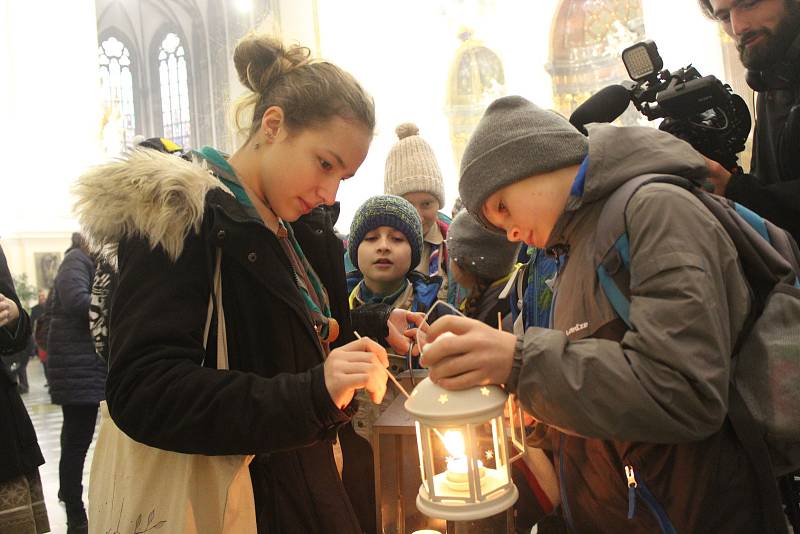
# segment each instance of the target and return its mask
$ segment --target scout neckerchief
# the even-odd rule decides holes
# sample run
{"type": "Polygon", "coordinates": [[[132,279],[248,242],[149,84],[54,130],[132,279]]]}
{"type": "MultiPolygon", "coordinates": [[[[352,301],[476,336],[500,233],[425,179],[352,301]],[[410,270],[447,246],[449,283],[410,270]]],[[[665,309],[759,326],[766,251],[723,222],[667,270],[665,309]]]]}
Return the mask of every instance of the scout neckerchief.
{"type": "Polygon", "coordinates": [[[362,279],[352,291],[349,298],[350,308],[353,309],[361,305],[377,303],[384,304],[389,304],[399,308],[409,308],[413,297],[413,286],[409,280],[397,290],[388,295],[380,295],[372,292],[362,279]]]}
{"type": "Polygon", "coordinates": [[[429,276],[436,276],[439,272],[439,261],[441,244],[430,244],[431,248],[431,251],[428,269],[429,276]]]}
{"type": "Polygon", "coordinates": [[[437,222],[435,222],[427,233],[423,236],[424,240],[424,243],[430,247],[430,252],[427,270],[428,276],[434,276],[440,273],[441,248],[444,241],[442,234],[437,222]]]}

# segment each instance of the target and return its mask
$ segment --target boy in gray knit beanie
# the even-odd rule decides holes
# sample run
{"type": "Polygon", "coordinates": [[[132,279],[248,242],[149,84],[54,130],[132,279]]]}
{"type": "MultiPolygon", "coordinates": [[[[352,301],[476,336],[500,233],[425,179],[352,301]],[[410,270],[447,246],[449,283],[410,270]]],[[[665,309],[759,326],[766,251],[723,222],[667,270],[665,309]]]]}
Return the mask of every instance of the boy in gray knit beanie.
{"type": "MultiPolygon", "coordinates": [[[[580,165],[588,153],[588,140],[565,119],[553,111],[545,110],[519,96],[512,96],[498,99],[489,106],[467,145],[462,161],[459,192],[467,210],[489,227],[497,227],[486,220],[484,207],[497,212],[498,205],[484,206],[490,196],[507,187],[534,176],[547,175],[562,170],[573,178],[576,173],[569,168],[580,165]]],[[[545,203],[552,203],[557,192],[543,183],[541,199],[545,203]]],[[[543,247],[548,235],[538,235],[539,243],[535,245],[543,247]]],[[[529,234],[515,237],[515,241],[525,241],[529,234]]],[[[554,210],[547,209],[548,214],[551,218],[554,210]]],[[[547,185],[554,185],[551,180],[547,180],[547,185]]]]}
{"type": "Polygon", "coordinates": [[[522,241],[546,250],[558,263],[557,275],[550,280],[553,296],[547,327],[528,324],[508,333],[464,317],[443,317],[429,326],[421,364],[430,367],[430,380],[447,389],[462,389],[490,384],[502,384],[537,422],[536,436],[541,448],[558,451],[558,468],[550,473],[560,488],[565,520],[573,532],[616,532],[623,523],[627,532],[668,532],[768,532],[784,526],[779,498],[771,500],[778,519],[773,522],[766,511],[757,468],[730,422],[738,402],[731,389],[736,340],[747,333],[753,298],[732,236],[704,203],[714,201],[694,188],[709,175],[705,159],[688,143],[655,128],[594,125],[585,139],[567,120],[518,96],[501,98],[488,107],[464,153],[459,190],[468,210],[486,226],[504,233],[509,241],[522,241]],[[715,484],[722,472],[735,492],[720,493],[715,484]],[[437,338],[447,331],[457,335],[439,342],[437,338]],[[640,505],[644,500],[651,504],[652,516],[640,505]],[[681,498],[686,487],[694,490],[681,498]]]}

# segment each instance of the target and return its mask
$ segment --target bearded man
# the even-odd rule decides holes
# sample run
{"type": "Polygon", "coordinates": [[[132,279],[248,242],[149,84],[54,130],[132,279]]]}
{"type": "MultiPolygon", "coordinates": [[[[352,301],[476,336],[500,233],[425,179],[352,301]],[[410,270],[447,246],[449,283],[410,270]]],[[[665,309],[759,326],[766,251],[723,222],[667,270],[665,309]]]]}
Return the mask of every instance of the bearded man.
{"type": "Polygon", "coordinates": [[[700,6],[706,14],[719,22],[724,30],[736,43],[742,64],[748,69],[747,82],[758,93],[751,173],[730,172],[715,162],[708,162],[716,192],[742,204],[790,232],[800,242],[800,0],[699,0],[700,6]]]}

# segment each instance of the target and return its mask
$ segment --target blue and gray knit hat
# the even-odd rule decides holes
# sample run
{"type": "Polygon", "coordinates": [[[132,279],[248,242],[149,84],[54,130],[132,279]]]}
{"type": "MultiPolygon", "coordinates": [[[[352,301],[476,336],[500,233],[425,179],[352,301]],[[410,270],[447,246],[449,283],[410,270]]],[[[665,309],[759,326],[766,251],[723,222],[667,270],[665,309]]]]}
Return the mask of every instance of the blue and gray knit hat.
{"type": "Polygon", "coordinates": [[[358,248],[367,233],[379,227],[386,226],[397,229],[405,235],[411,248],[411,269],[415,268],[420,262],[423,244],[422,227],[420,218],[413,205],[401,197],[392,195],[382,195],[372,197],[359,207],[355,214],[351,224],[348,247],[349,256],[354,265],[358,270],[358,248]]]}

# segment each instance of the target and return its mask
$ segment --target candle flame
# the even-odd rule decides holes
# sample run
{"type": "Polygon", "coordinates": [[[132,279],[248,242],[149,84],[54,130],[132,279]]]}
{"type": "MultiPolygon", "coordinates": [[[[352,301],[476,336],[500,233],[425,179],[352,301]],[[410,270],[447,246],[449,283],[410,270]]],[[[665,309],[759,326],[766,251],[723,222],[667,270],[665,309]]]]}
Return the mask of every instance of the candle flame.
{"type": "Polygon", "coordinates": [[[465,445],[463,436],[461,432],[456,430],[449,430],[444,433],[443,439],[444,445],[449,454],[454,458],[460,458],[465,456],[465,445]]]}

